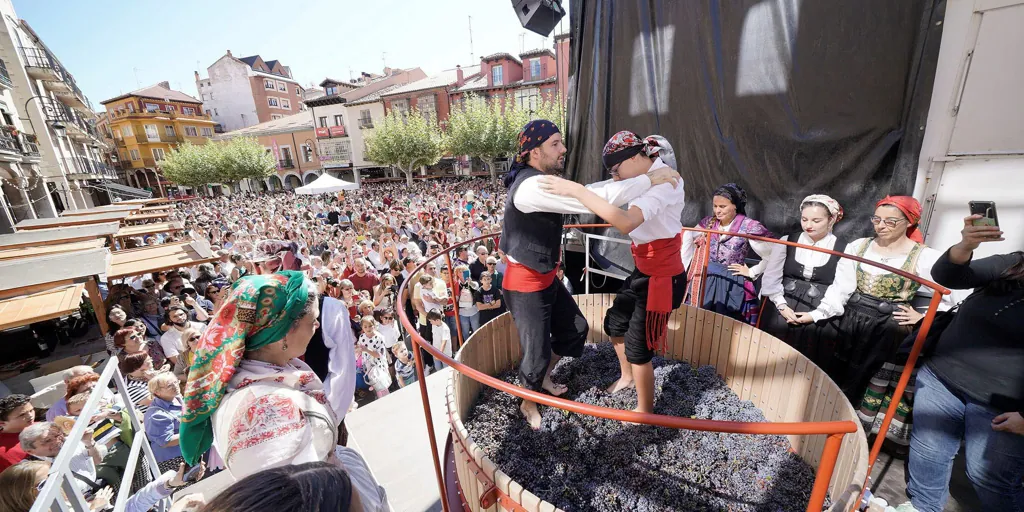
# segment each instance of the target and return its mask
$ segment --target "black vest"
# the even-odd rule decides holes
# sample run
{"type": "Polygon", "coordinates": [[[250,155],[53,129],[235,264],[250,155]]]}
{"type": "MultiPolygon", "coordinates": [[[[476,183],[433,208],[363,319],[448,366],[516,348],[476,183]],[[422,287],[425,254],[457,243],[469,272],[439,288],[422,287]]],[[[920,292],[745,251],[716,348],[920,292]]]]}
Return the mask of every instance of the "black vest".
{"type": "Polygon", "coordinates": [[[553,271],[560,259],[562,224],[562,214],[544,212],[524,213],[515,207],[513,199],[519,186],[525,179],[544,174],[534,168],[527,168],[519,172],[509,189],[506,200],[502,232],[499,246],[501,250],[517,262],[537,272],[546,273],[553,271]]]}
{"type": "MultiPolygon", "coordinates": [[[[826,285],[831,285],[835,279],[836,269],[840,257],[835,255],[831,255],[828,261],[822,266],[816,267],[812,270],[812,275],[809,280],[805,279],[804,274],[805,266],[797,261],[795,257],[795,252],[797,248],[792,246],[787,246],[787,252],[783,274],[785,278],[788,278],[826,285]]],[[[845,250],[847,243],[845,239],[838,237],[832,251],[841,252],[845,250]]],[[[800,233],[788,237],[788,241],[799,242],[800,233]]]]}

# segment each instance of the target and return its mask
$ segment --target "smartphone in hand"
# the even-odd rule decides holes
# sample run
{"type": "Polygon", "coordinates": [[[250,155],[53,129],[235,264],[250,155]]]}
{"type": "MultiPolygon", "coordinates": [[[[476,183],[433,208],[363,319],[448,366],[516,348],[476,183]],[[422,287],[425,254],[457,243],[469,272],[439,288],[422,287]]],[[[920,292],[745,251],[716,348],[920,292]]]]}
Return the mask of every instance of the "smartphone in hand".
{"type": "Polygon", "coordinates": [[[969,206],[971,215],[981,215],[982,218],[973,220],[974,226],[993,226],[998,227],[999,225],[995,201],[970,201],[969,206]]]}

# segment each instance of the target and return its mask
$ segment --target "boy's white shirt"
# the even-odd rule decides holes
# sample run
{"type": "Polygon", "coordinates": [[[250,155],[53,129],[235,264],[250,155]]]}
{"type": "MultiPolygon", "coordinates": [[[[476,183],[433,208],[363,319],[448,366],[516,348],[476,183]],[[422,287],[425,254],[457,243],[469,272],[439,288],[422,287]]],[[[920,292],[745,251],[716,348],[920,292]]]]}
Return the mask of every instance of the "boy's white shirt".
{"type": "MultiPolygon", "coordinates": [[[[632,231],[629,235],[633,242],[639,245],[661,239],[669,239],[681,233],[682,229],[681,216],[684,206],[684,184],[682,179],[674,186],[669,183],[662,184],[649,188],[638,197],[628,202],[627,209],[635,206],[641,210],[645,221],[632,231]]],[[[649,171],[653,171],[667,166],[660,158],[656,158],[649,171]]]]}

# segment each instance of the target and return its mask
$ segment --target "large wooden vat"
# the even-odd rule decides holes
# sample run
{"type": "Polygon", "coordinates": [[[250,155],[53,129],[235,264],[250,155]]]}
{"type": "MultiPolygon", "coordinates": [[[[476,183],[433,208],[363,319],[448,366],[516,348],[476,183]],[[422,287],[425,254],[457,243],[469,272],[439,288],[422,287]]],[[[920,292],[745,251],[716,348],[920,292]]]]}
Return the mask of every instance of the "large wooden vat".
{"type": "MultiPolygon", "coordinates": [[[[868,462],[868,446],[853,407],[835,384],[823,371],[794,349],[780,340],[751,326],[717,314],[685,305],[674,312],[669,324],[670,331],[664,356],[689,362],[695,366],[714,365],[733,391],[742,398],[751,401],[761,409],[769,422],[791,422],[852,421],[858,425],[858,432],[844,437],[829,488],[834,511],[847,510],[860,493],[868,462]]],[[[484,385],[454,371],[446,387],[457,477],[464,504],[453,504],[453,511],[463,506],[469,510],[495,512],[499,510],[552,511],[557,509],[514,482],[487,458],[469,435],[463,423],[484,385]],[[486,507],[480,504],[492,482],[499,492],[489,494],[493,499],[486,507]]],[[[490,375],[515,367],[521,356],[516,328],[509,315],[505,314],[485,325],[470,338],[455,359],[490,375]]],[[[575,297],[590,325],[589,342],[597,343],[605,339],[602,318],[614,295],[581,295],[575,297]]],[[[789,436],[795,452],[814,468],[819,466],[826,435],[789,436]]]]}

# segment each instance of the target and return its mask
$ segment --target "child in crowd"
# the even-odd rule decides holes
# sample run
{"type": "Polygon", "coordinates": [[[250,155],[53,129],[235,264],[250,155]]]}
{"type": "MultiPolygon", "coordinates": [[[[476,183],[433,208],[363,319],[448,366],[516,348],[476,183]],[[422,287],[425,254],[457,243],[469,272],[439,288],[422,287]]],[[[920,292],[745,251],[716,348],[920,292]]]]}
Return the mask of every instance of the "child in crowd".
{"type": "MultiPolygon", "coordinates": [[[[451,358],[452,352],[451,333],[449,328],[444,322],[444,314],[438,309],[431,309],[427,314],[427,319],[431,326],[433,337],[432,346],[451,358]]],[[[435,370],[439,370],[445,367],[444,363],[440,359],[435,359],[434,364],[435,370]]]]}
{"type": "Polygon", "coordinates": [[[395,372],[400,389],[401,388],[416,382],[415,363],[412,356],[403,342],[392,346],[392,351],[396,359],[394,366],[395,372]]]}
{"type": "Polygon", "coordinates": [[[365,379],[378,398],[388,395],[392,381],[387,362],[386,350],[383,337],[376,329],[376,322],[370,314],[362,318],[360,322],[362,331],[355,350],[357,355],[361,355],[365,379]]]}

